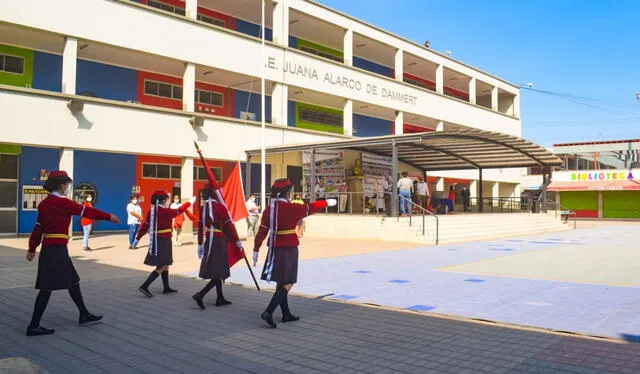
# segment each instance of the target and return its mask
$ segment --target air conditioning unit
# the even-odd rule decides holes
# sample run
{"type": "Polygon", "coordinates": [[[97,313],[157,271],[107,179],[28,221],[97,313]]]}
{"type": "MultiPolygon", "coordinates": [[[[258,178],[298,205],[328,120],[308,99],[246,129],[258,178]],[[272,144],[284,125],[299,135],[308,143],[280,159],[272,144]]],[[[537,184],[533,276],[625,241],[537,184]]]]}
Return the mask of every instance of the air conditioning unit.
{"type": "Polygon", "coordinates": [[[202,117],[196,116],[192,116],[189,120],[189,122],[192,126],[197,127],[203,127],[204,123],[204,118],[202,117]]]}
{"type": "Polygon", "coordinates": [[[84,102],[80,100],[72,99],[67,104],[68,109],[70,110],[73,115],[83,111],[84,103],[84,102]]]}
{"type": "Polygon", "coordinates": [[[240,113],[240,119],[244,120],[248,120],[255,121],[256,119],[256,114],[252,112],[242,111],[240,113]]]}

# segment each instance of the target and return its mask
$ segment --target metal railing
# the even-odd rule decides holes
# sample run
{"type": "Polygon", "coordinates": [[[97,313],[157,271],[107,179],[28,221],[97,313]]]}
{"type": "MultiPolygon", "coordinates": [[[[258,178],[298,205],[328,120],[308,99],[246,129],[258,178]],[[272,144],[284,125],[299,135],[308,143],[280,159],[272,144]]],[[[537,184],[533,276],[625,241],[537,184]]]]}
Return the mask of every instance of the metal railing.
{"type": "MultiPolygon", "coordinates": [[[[421,214],[422,218],[422,235],[425,236],[426,232],[426,214],[434,218],[436,223],[435,238],[435,244],[438,245],[439,243],[439,217],[433,213],[409,199],[403,196],[399,195],[399,202],[402,204],[403,201],[408,202],[411,209],[409,209],[409,225],[411,228],[412,224],[413,209],[416,207],[421,214]]],[[[399,221],[400,217],[398,215],[397,220],[399,221]]]]}
{"type": "MultiPolygon", "coordinates": [[[[295,193],[306,203],[310,202],[314,196],[316,201],[332,198],[337,200],[337,205],[333,207],[325,207],[325,215],[330,213],[339,215],[344,214],[353,215],[355,214],[364,216],[369,215],[381,216],[379,215],[390,215],[391,203],[390,194],[382,193],[348,192],[331,192],[313,193],[295,193]]],[[[266,204],[268,205],[270,201],[270,196],[266,195],[266,204]]]]}
{"type": "Polygon", "coordinates": [[[556,219],[558,218],[558,214],[560,214],[560,218],[564,220],[567,224],[570,217],[572,218],[573,224],[573,229],[577,229],[577,216],[576,212],[566,207],[555,201],[539,199],[536,202],[539,208],[538,212],[548,214],[550,209],[552,210],[556,219]]]}

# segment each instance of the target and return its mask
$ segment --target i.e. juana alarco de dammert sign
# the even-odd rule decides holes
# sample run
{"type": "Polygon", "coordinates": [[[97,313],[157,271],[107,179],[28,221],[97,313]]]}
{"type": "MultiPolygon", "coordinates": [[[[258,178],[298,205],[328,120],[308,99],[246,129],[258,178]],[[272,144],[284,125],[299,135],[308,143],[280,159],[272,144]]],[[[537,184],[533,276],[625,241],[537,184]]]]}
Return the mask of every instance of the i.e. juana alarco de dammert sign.
{"type": "Polygon", "coordinates": [[[385,84],[384,80],[376,80],[380,83],[375,83],[376,79],[365,79],[366,75],[345,69],[334,69],[343,71],[343,73],[339,73],[330,69],[330,64],[324,63],[309,63],[285,60],[281,65],[276,57],[268,56],[266,63],[266,68],[275,71],[282,71],[286,80],[287,76],[293,76],[299,78],[306,79],[317,84],[350,90],[370,96],[375,96],[390,101],[399,102],[413,106],[417,105],[418,97],[409,93],[400,91],[391,87],[393,84],[385,84]]]}

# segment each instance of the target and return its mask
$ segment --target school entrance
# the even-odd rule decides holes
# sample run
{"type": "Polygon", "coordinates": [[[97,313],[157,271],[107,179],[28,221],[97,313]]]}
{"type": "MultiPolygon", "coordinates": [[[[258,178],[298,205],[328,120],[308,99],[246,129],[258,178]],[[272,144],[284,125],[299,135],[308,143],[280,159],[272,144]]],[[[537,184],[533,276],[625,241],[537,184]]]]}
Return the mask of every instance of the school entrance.
{"type": "Polygon", "coordinates": [[[17,230],[18,172],[18,156],[17,152],[12,152],[8,149],[0,148],[0,234],[15,234],[17,230]]]}

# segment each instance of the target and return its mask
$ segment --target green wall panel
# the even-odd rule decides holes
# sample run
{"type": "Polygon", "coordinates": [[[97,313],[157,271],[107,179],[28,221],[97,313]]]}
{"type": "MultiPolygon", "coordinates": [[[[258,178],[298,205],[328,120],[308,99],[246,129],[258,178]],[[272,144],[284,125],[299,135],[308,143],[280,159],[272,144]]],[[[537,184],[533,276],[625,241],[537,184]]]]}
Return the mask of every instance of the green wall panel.
{"type": "Polygon", "coordinates": [[[341,127],[301,121],[300,118],[300,108],[306,108],[328,113],[338,114],[342,114],[342,111],[336,109],[303,103],[295,102],[295,127],[308,129],[327,132],[342,134],[344,133],[344,129],[341,127]]]}
{"type": "Polygon", "coordinates": [[[561,205],[573,210],[598,210],[598,202],[597,191],[564,191],[560,193],[560,203],[561,205]]]}
{"type": "Polygon", "coordinates": [[[33,51],[12,46],[0,45],[0,54],[12,55],[13,56],[23,57],[25,61],[24,74],[17,74],[0,71],[0,84],[25,87],[31,87],[33,78],[33,65],[34,55],[33,51]]]}
{"type": "Polygon", "coordinates": [[[18,145],[0,144],[0,153],[18,155],[21,153],[21,147],[18,145]]]}
{"type": "Polygon", "coordinates": [[[605,191],[603,194],[603,218],[640,218],[640,191],[605,191]]]}
{"type": "Polygon", "coordinates": [[[304,46],[315,50],[324,52],[331,55],[341,58],[343,58],[343,52],[338,50],[333,49],[322,45],[298,38],[297,41],[297,48],[300,49],[300,47],[304,46]]]}

